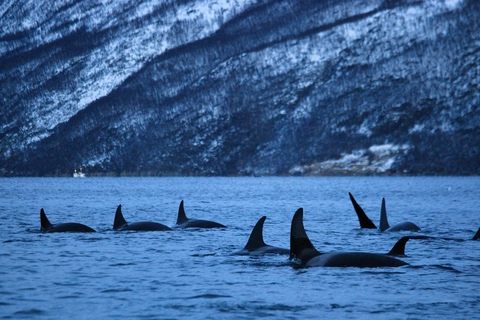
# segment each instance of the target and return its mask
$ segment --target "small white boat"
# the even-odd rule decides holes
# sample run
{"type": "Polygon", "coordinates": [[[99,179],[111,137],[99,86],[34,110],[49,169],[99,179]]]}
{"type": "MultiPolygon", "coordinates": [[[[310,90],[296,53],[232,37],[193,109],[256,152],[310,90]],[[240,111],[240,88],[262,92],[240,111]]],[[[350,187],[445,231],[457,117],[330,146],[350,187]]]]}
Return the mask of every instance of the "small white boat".
{"type": "Polygon", "coordinates": [[[79,171],[75,170],[74,169],[73,177],[76,178],[85,178],[85,173],[82,172],[82,167],[80,167],[79,171]]]}

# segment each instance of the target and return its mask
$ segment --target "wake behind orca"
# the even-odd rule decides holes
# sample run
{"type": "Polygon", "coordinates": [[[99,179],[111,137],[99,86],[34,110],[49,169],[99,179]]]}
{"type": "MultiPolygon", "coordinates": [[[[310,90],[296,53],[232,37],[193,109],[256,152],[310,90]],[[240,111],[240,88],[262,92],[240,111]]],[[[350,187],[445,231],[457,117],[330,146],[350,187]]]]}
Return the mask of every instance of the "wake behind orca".
{"type": "Polygon", "coordinates": [[[113,226],[113,229],[119,231],[131,230],[136,231],[160,231],[173,230],[167,226],[160,223],[152,222],[139,222],[127,223],[124,218],[121,209],[121,204],[117,208],[113,226]]]}
{"type": "Polygon", "coordinates": [[[305,231],[303,223],[303,208],[299,208],[292,219],[290,242],[290,259],[300,260],[300,265],[304,267],[315,267],[319,266],[328,267],[365,267],[369,268],[378,267],[397,267],[409,264],[392,256],[404,255],[405,244],[410,237],[403,237],[398,241],[389,253],[385,254],[381,254],[361,252],[343,252],[321,253],[317,251],[309,239],[305,231]]]}
{"type": "Polygon", "coordinates": [[[263,236],[263,226],[267,216],[263,216],[263,217],[259,219],[252,231],[248,241],[246,245],[242,250],[232,253],[232,255],[251,255],[274,254],[284,254],[286,255],[290,253],[290,250],[273,246],[268,245],[264,243],[263,236]]]}
{"type": "Polygon", "coordinates": [[[40,231],[49,233],[56,232],[96,232],[95,230],[85,225],[78,223],[66,223],[54,224],[56,225],[51,224],[46,215],[43,208],[40,211],[41,228],[40,231]]]}
{"type": "Polygon", "coordinates": [[[226,226],[216,222],[206,220],[192,219],[188,219],[186,216],[184,209],[184,204],[183,200],[182,200],[179,207],[177,220],[176,224],[173,228],[226,228],[226,226]]]}
{"type": "MultiPolygon", "coordinates": [[[[385,202],[385,198],[383,198],[382,203],[380,221],[380,227],[379,229],[381,232],[386,231],[420,231],[420,228],[412,222],[404,222],[397,224],[390,228],[387,217],[385,202]]],[[[377,228],[373,222],[369,219],[363,210],[358,204],[350,192],[349,194],[350,198],[358,217],[361,228],[368,228],[375,229],[377,228]]]]}
{"type": "Polygon", "coordinates": [[[473,237],[469,239],[453,238],[445,237],[429,236],[421,235],[409,236],[410,239],[431,240],[439,240],[458,241],[460,242],[474,240],[479,240],[480,238],[480,228],[479,228],[473,237]]]}

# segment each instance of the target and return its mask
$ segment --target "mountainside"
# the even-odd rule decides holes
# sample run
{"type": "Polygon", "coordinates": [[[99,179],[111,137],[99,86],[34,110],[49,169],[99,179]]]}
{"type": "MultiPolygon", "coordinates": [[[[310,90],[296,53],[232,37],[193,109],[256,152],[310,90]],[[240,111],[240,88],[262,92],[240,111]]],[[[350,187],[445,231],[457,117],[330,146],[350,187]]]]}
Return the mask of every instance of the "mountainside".
{"type": "Polygon", "coordinates": [[[387,172],[413,174],[480,174],[480,2],[475,0],[410,0],[254,1],[244,0],[192,1],[70,0],[56,1],[26,0],[20,1],[6,0],[0,8],[0,176],[70,174],[81,165],[90,173],[165,175],[296,174],[374,174],[387,172]]]}

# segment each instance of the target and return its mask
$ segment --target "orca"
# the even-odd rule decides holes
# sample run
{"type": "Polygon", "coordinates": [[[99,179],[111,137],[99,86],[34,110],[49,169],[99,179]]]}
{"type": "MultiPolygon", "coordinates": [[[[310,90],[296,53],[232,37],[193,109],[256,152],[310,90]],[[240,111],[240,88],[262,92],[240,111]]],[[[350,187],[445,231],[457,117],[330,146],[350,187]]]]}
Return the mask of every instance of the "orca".
{"type": "Polygon", "coordinates": [[[403,237],[398,241],[389,253],[385,254],[381,254],[362,252],[342,252],[320,253],[313,245],[309,239],[305,231],[303,221],[303,208],[299,208],[294,215],[291,226],[290,247],[290,259],[295,261],[300,261],[300,266],[305,267],[364,267],[368,268],[381,267],[397,267],[409,264],[392,256],[404,255],[405,244],[410,237],[403,237]]]}
{"type": "Polygon", "coordinates": [[[46,215],[43,208],[40,211],[40,215],[41,227],[40,231],[49,233],[56,232],[96,232],[95,230],[85,225],[78,223],[66,223],[54,224],[56,225],[51,224],[46,215]]]}
{"type": "MultiPolygon", "coordinates": [[[[382,203],[380,219],[380,227],[379,229],[381,232],[386,231],[420,231],[420,228],[412,222],[404,222],[397,224],[390,228],[387,217],[385,202],[385,198],[383,198],[382,203]]],[[[375,225],[367,216],[363,210],[358,204],[350,192],[349,194],[350,198],[358,217],[361,229],[362,228],[378,229],[375,225]]]]}
{"type": "Polygon", "coordinates": [[[290,252],[290,250],[269,245],[265,244],[263,237],[263,226],[267,216],[263,216],[263,217],[259,219],[252,231],[248,241],[246,245],[242,250],[232,253],[232,255],[254,255],[271,254],[288,255],[290,252]]]}
{"type": "Polygon", "coordinates": [[[177,220],[176,225],[173,227],[176,228],[226,228],[226,226],[216,222],[206,220],[190,219],[187,218],[184,209],[184,201],[182,200],[179,207],[177,220]]]}
{"type": "Polygon", "coordinates": [[[152,222],[139,222],[127,223],[124,218],[121,209],[121,204],[117,208],[113,226],[113,229],[119,231],[131,230],[134,231],[167,231],[172,229],[167,226],[160,223],[152,222]]]}

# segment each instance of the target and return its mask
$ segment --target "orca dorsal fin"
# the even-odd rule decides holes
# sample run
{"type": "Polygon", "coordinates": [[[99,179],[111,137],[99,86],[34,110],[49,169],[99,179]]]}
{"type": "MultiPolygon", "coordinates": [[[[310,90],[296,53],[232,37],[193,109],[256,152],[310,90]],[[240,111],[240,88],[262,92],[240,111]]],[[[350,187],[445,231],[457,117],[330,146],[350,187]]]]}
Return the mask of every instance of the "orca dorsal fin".
{"type": "Polygon", "coordinates": [[[263,216],[263,217],[259,219],[252,231],[248,241],[244,249],[249,250],[254,250],[261,247],[266,246],[263,239],[263,229],[264,221],[266,220],[266,216],[263,216]]]}
{"type": "Polygon", "coordinates": [[[360,228],[365,228],[376,229],[376,227],[374,223],[368,218],[363,210],[358,204],[355,200],[351,193],[349,193],[350,198],[358,217],[360,224],[360,228]]]}
{"type": "Polygon", "coordinates": [[[303,208],[299,208],[294,215],[291,226],[290,243],[290,259],[300,259],[304,263],[305,263],[314,257],[320,255],[321,253],[317,251],[309,239],[305,231],[303,221],[303,208]]]}
{"type": "Polygon", "coordinates": [[[43,208],[41,208],[40,213],[41,227],[41,231],[45,231],[53,227],[53,225],[49,222],[48,218],[47,218],[43,208]]]}
{"type": "Polygon", "coordinates": [[[124,219],[121,209],[121,205],[120,204],[117,208],[114,221],[113,229],[117,229],[128,223],[124,219]]]}
{"type": "Polygon", "coordinates": [[[380,231],[382,231],[382,232],[390,228],[387,217],[386,211],[385,198],[382,198],[382,203],[380,221],[380,231]]]}
{"type": "Polygon", "coordinates": [[[410,237],[406,236],[407,237],[403,237],[399,240],[397,242],[387,255],[396,256],[401,256],[405,255],[405,246],[410,237]]]}
{"type": "Polygon", "coordinates": [[[472,240],[476,240],[480,239],[480,228],[479,228],[476,233],[472,239],[472,240]]]}
{"type": "Polygon", "coordinates": [[[179,207],[177,220],[177,224],[181,224],[187,221],[188,221],[188,217],[187,219],[184,208],[184,201],[182,200],[179,207]]]}

